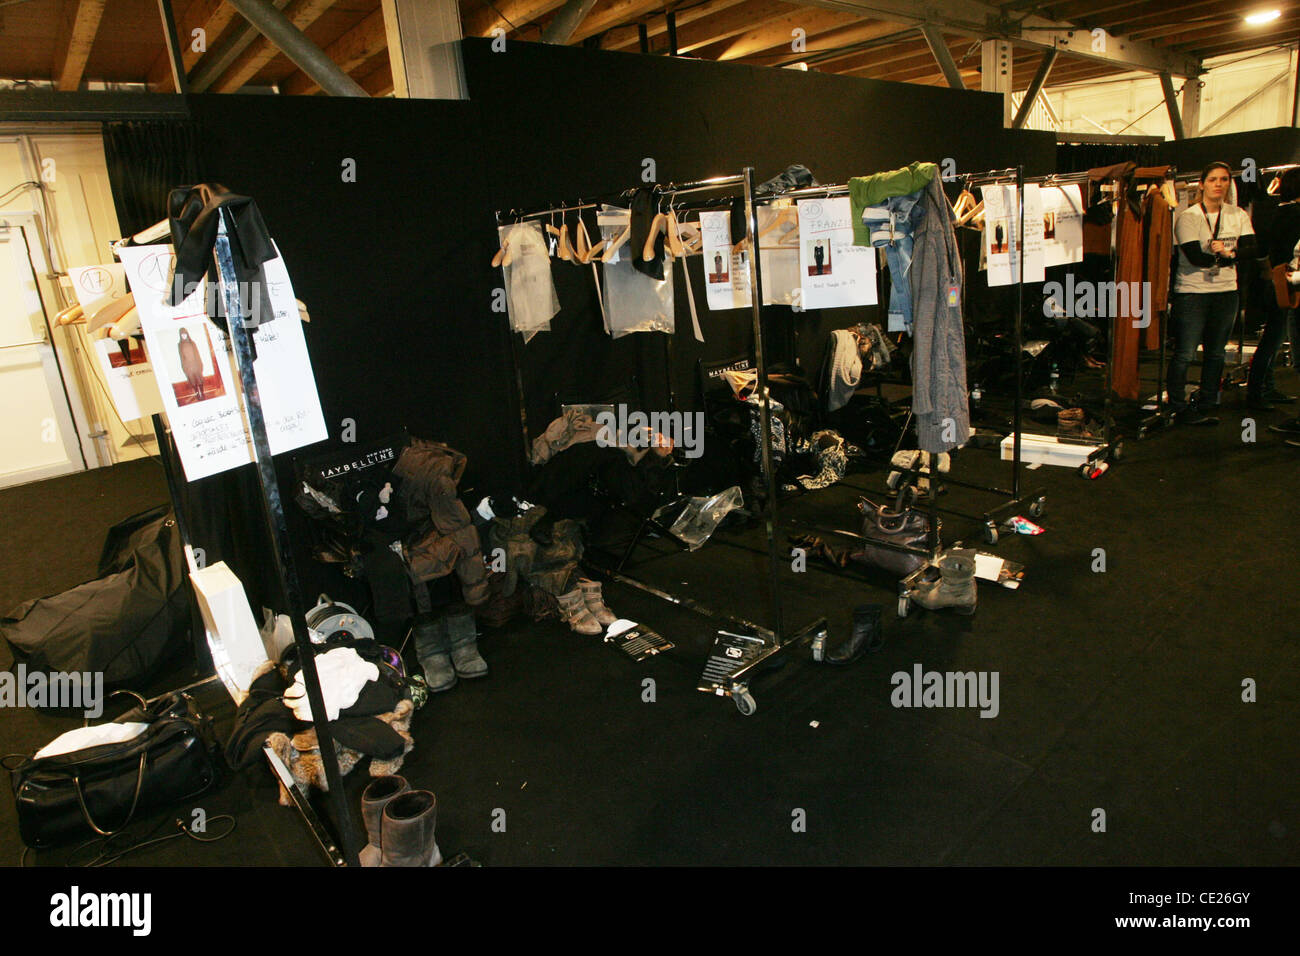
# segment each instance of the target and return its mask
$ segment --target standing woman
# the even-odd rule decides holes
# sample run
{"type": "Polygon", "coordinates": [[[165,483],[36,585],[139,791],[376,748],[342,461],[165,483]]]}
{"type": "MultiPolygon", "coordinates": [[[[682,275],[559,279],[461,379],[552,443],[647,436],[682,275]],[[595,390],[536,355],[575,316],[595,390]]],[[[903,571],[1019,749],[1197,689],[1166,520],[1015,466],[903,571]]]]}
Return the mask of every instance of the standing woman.
{"type": "Polygon", "coordinates": [[[1219,406],[1221,379],[1225,363],[1224,351],[1238,311],[1237,259],[1254,255],[1254,231],[1246,211],[1224,201],[1231,183],[1232,170],[1226,163],[1212,163],[1200,173],[1202,200],[1179,213],[1174,222],[1174,241],[1178,249],[1172,301],[1175,346],[1167,377],[1169,401],[1177,423],[1216,425],[1219,419],[1208,414],[1219,406]],[[1185,397],[1186,373],[1199,345],[1205,348],[1197,404],[1190,406],[1185,397]]]}

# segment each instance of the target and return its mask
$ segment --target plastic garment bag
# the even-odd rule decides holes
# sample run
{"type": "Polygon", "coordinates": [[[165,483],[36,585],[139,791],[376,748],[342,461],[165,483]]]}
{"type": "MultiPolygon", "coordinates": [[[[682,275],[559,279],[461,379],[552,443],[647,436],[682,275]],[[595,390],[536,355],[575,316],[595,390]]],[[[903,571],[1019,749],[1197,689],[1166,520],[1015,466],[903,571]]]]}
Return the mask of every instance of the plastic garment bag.
{"type": "Polygon", "coordinates": [[[503,248],[507,248],[511,261],[509,265],[503,265],[507,306],[511,329],[523,334],[526,342],[539,331],[550,331],[550,321],[560,308],[551,272],[551,261],[541,224],[537,222],[526,222],[499,227],[498,232],[503,248]]]}
{"type": "Polygon", "coordinates": [[[799,270],[799,229],[797,213],[792,207],[784,212],[785,222],[777,223],[783,214],[782,209],[772,205],[759,205],[757,211],[762,282],[762,305],[800,305],[802,291],[799,270]]]}
{"type": "MultiPolygon", "coordinates": [[[[633,248],[629,241],[624,243],[612,259],[603,265],[607,331],[615,338],[634,332],[655,331],[673,333],[675,329],[672,268],[664,269],[664,280],[656,280],[633,268],[632,257],[641,254],[642,250],[633,248]]],[[[609,248],[629,224],[629,211],[610,207],[602,207],[598,219],[602,236],[609,248]]]]}
{"type": "Polygon", "coordinates": [[[654,517],[661,523],[671,519],[670,531],[693,551],[702,546],[711,536],[726,515],[732,511],[743,507],[743,496],[739,486],[733,486],[710,497],[692,497],[681,499],[664,506],[656,511],[654,517]]]}

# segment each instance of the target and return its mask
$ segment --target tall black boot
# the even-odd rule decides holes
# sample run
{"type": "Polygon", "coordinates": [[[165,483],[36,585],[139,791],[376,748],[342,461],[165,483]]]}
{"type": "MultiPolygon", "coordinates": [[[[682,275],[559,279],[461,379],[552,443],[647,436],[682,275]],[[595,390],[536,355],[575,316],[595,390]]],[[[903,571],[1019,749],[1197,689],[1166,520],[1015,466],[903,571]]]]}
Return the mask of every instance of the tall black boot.
{"type": "Polygon", "coordinates": [[[883,630],[881,625],[882,605],[876,604],[868,604],[855,608],[853,614],[853,625],[850,637],[834,650],[827,653],[825,661],[835,664],[846,664],[858,659],[864,652],[875,652],[883,646],[884,641],[883,630]]]}

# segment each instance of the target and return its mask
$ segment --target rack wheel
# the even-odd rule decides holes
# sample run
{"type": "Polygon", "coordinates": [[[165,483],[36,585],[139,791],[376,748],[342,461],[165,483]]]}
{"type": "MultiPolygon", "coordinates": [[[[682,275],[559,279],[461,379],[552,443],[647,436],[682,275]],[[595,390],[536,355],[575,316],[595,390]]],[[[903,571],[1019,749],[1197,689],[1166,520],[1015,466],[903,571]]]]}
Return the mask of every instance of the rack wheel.
{"type": "Polygon", "coordinates": [[[997,545],[999,538],[997,526],[992,521],[985,525],[983,532],[983,538],[986,543],[990,545],[997,545]]]}
{"type": "Polygon", "coordinates": [[[904,618],[908,615],[910,608],[910,598],[906,595],[900,595],[898,600],[897,613],[898,617],[904,618]]]}
{"type": "Polygon", "coordinates": [[[1046,501],[1045,497],[1041,497],[1032,502],[1028,510],[1030,517],[1035,518],[1039,518],[1045,513],[1046,507],[1046,501]]]}
{"type": "Polygon", "coordinates": [[[739,712],[745,716],[752,716],[756,711],[757,707],[755,699],[746,688],[745,690],[733,690],[732,694],[732,698],[739,712]]]}
{"type": "Polygon", "coordinates": [[[1111,447],[1110,452],[1108,457],[1110,461],[1119,462],[1123,457],[1125,449],[1122,441],[1114,443],[1111,447]]]}
{"type": "Polygon", "coordinates": [[[1085,479],[1089,479],[1092,471],[1092,466],[1088,463],[1079,466],[1078,472],[1079,476],[1085,479]]]}

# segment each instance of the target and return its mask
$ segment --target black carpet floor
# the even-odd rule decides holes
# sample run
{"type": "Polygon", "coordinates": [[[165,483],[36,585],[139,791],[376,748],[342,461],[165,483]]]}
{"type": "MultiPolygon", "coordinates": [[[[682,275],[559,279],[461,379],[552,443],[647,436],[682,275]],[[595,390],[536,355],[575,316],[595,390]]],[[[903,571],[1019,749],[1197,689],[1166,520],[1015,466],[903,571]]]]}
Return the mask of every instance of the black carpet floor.
{"type": "MultiPolygon", "coordinates": [[[[438,695],[416,716],[405,776],[439,795],[439,840],[445,855],[463,850],[487,865],[812,864],[965,865],[1293,865],[1300,861],[1300,741],[1296,476],[1300,454],[1265,427],[1294,412],[1247,413],[1230,394],[1219,427],[1175,429],[1142,442],[1127,441],[1125,459],[1096,482],[1048,465],[1024,474],[1024,487],[1046,490],[1045,533],[983,545],[975,521],[945,517],[945,544],[961,540],[1027,565],[1025,583],[1016,591],[981,582],[973,618],[919,611],[897,618],[894,581],[886,575],[782,565],[782,596],[787,626],[826,616],[835,635],[845,634],[853,605],[883,604],[887,642],[881,651],[843,669],[813,662],[806,651],[753,683],[758,713],[744,718],[730,702],[695,689],[718,622],[625,585],[607,584],[607,602],[676,643],[676,649],[639,665],[553,621],[486,631],[480,644],[492,674],[438,695]],[[984,719],[976,708],[893,707],[891,676],[923,670],[997,673],[999,713],[984,719]]],[[[0,562],[0,597],[6,606],[89,578],[108,525],[166,497],[158,466],[145,462],[0,493],[0,508],[15,545],[0,562]]],[[[770,624],[767,566],[761,527],[723,533],[691,555],[650,540],[624,573],[729,614],[770,624]]],[[[260,767],[232,778],[203,807],[238,817],[234,836],[204,847],[180,839],[130,858],[139,864],[318,863],[296,814],[277,806],[269,773],[260,767]]],[[[842,485],[782,502],[782,515],[799,526],[853,530],[856,493],[881,498],[882,470],[850,475],[842,485]]],[[[56,718],[0,712],[4,751],[30,750],[55,733],[56,718]]],[[[966,450],[954,456],[954,477],[1005,486],[1010,470],[992,451],[966,450]]],[[[17,862],[21,850],[8,800],[0,806],[0,861],[17,862]]],[[[996,503],[990,496],[953,487],[942,507],[978,514],[996,503]]],[[[366,781],[359,771],[347,781],[356,793],[366,781]]]]}

